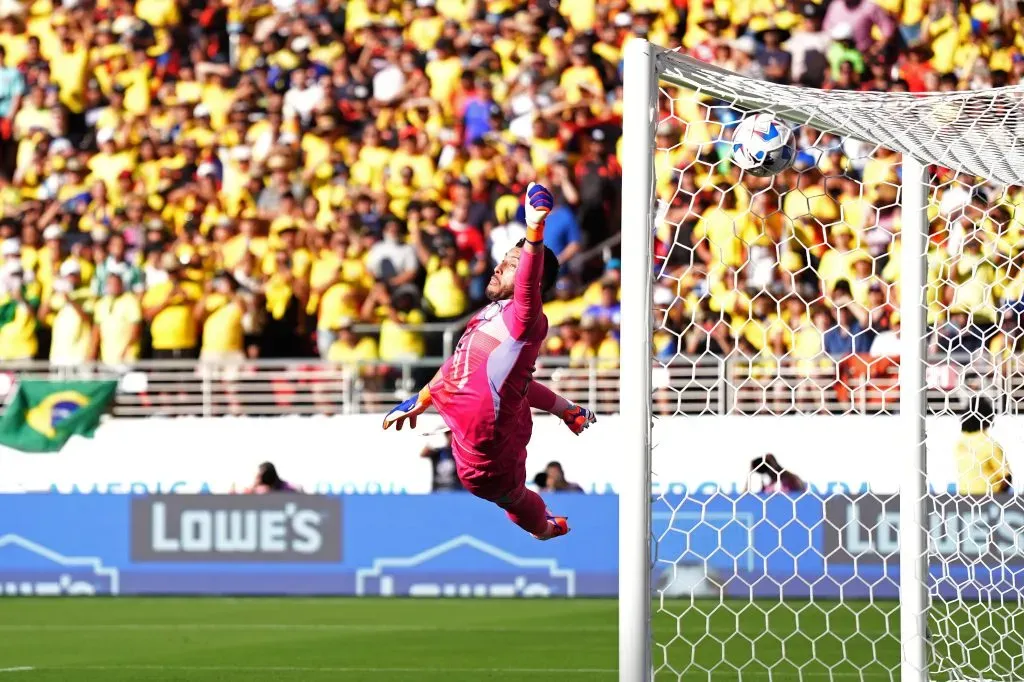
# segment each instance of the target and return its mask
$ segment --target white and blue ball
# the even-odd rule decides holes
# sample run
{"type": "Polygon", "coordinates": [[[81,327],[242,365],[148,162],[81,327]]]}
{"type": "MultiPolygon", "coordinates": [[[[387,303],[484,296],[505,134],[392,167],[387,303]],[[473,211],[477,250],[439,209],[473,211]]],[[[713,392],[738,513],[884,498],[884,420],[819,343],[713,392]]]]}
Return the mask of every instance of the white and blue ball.
{"type": "Polygon", "coordinates": [[[732,138],[732,161],[745,172],[758,177],[765,177],[777,174],[792,166],[797,155],[795,135],[790,127],[769,113],[749,114],[735,126],[732,138]]]}

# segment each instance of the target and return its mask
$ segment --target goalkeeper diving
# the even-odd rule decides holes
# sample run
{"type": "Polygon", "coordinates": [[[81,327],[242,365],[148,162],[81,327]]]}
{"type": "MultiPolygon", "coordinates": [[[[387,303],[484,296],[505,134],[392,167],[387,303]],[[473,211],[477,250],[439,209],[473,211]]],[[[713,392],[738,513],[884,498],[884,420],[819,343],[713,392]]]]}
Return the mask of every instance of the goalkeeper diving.
{"type": "Polygon", "coordinates": [[[527,236],[509,251],[495,270],[485,292],[491,303],[471,319],[455,350],[424,389],[389,412],[384,421],[384,430],[394,424],[399,431],[406,420],[415,428],[417,417],[433,405],[451,431],[453,455],[458,476],[466,490],[503,508],[512,521],[538,539],[547,540],[569,532],[566,518],[552,515],[539,495],[526,488],[526,448],[532,434],[532,407],[560,417],[577,436],[596,419],[591,411],[576,405],[532,379],[536,360],[548,333],[548,321],[542,310],[542,294],[556,282],[559,266],[556,255],[543,244],[544,222],[554,203],[551,193],[541,185],[531,183],[526,192],[527,236]]]}

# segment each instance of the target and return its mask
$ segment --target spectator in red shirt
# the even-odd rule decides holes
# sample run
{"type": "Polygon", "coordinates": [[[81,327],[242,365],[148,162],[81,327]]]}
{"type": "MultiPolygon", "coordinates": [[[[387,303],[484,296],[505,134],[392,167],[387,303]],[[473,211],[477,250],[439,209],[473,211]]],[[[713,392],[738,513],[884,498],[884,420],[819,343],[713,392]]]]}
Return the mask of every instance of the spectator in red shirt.
{"type": "Polygon", "coordinates": [[[691,50],[691,56],[706,62],[713,62],[715,57],[715,50],[718,45],[723,44],[723,40],[721,36],[722,29],[729,25],[729,20],[715,15],[713,5],[706,4],[705,12],[710,12],[700,21],[700,26],[708,35],[691,50]]]}
{"type": "Polygon", "coordinates": [[[484,293],[489,277],[488,258],[486,248],[486,243],[480,230],[470,222],[470,213],[472,206],[468,201],[454,204],[450,215],[448,227],[453,237],[459,258],[469,263],[471,276],[469,290],[470,300],[478,303],[484,299],[484,293]]]}
{"type": "Polygon", "coordinates": [[[899,77],[906,82],[909,90],[913,92],[926,92],[934,89],[934,80],[935,72],[929,61],[930,57],[930,48],[926,45],[914,47],[899,59],[899,77]]]}
{"type": "Polygon", "coordinates": [[[891,85],[890,68],[888,64],[881,58],[876,58],[868,64],[868,74],[866,80],[861,84],[860,91],[885,91],[889,90],[891,85]]]}

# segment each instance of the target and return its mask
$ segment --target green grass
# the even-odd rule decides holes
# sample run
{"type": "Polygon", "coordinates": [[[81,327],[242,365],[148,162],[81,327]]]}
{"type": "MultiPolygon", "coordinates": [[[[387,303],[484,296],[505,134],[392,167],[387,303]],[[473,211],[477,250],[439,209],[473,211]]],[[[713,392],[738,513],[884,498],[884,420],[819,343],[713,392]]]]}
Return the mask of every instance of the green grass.
{"type": "Polygon", "coordinates": [[[677,679],[679,672],[684,680],[759,680],[869,680],[878,682],[898,679],[899,655],[899,617],[896,602],[863,602],[809,601],[792,599],[784,602],[770,601],[697,602],[693,604],[673,602],[655,610],[656,645],[654,649],[654,664],[661,674],[658,679],[677,679]]]}
{"type": "MultiPolygon", "coordinates": [[[[80,682],[178,681],[201,682],[429,681],[528,680],[532,682],[572,682],[576,680],[617,680],[617,608],[614,600],[471,600],[118,598],[69,600],[4,599],[0,608],[0,680],[80,682]]],[[[786,601],[675,602],[655,606],[657,679],[718,682],[853,681],[877,682],[898,680],[898,612],[895,603],[786,601]]],[[[976,607],[943,610],[944,629],[936,639],[937,666],[933,678],[951,679],[940,667],[954,659],[960,669],[952,678],[1022,679],[1024,618],[1015,609],[976,607]]]]}

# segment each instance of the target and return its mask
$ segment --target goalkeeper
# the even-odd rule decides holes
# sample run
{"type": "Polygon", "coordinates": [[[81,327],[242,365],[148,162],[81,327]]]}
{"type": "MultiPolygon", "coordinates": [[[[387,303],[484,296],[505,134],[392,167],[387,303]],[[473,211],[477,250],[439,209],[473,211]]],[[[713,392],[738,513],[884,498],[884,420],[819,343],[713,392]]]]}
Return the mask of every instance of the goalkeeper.
{"type": "Polygon", "coordinates": [[[590,411],[573,404],[532,379],[535,362],[548,331],[548,321],[542,310],[542,292],[554,284],[559,267],[556,255],[543,244],[544,222],[553,205],[553,197],[545,187],[531,183],[526,192],[527,237],[510,250],[494,271],[485,293],[492,302],[471,319],[451,358],[447,359],[427,387],[389,412],[384,421],[384,430],[395,424],[399,430],[407,418],[414,428],[417,416],[433,405],[451,430],[453,454],[459,478],[466,490],[503,508],[511,520],[538,539],[547,540],[568,533],[567,519],[551,515],[541,497],[526,487],[526,447],[532,435],[532,407],[560,416],[577,436],[596,419],[590,411]]]}

